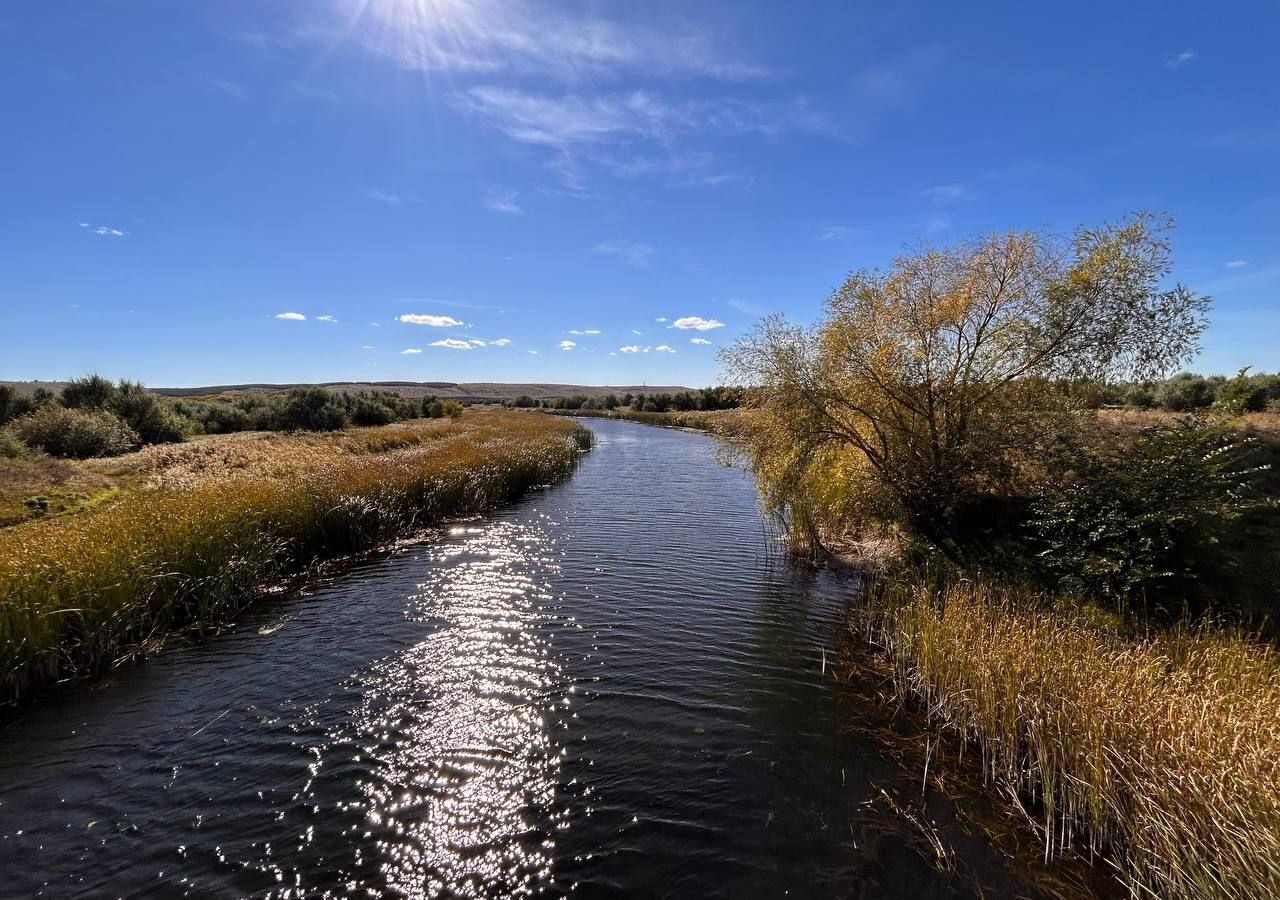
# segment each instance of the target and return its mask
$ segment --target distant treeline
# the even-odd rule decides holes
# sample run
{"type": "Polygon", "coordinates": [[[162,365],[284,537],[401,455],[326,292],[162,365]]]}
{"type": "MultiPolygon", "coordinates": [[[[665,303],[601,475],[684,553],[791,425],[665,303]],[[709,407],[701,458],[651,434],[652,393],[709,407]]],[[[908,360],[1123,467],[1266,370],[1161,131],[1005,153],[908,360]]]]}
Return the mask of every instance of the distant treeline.
{"type": "Polygon", "coordinates": [[[669,412],[710,411],[738,408],[742,403],[747,390],[740,387],[719,386],[673,393],[650,394],[640,393],[610,394],[604,397],[591,397],[580,395],[544,400],[538,400],[526,395],[504,402],[505,406],[516,408],[541,408],[563,410],[613,410],[624,406],[638,412],[669,412]]]}
{"type": "Polygon", "coordinates": [[[1091,407],[1120,406],[1144,409],[1158,409],[1182,413],[1215,409],[1232,413],[1272,411],[1280,413],[1280,374],[1250,373],[1247,367],[1232,377],[1217,375],[1207,376],[1185,372],[1164,380],[1109,384],[1089,382],[1066,385],[1066,390],[1077,395],[1091,407]]]}
{"type": "Polygon", "coordinates": [[[331,392],[319,387],[305,387],[274,394],[249,394],[201,399],[160,397],[146,390],[141,383],[122,380],[118,384],[95,374],[69,382],[59,395],[42,388],[29,395],[19,394],[13,386],[0,386],[0,455],[17,456],[32,448],[59,457],[82,458],[119,455],[147,444],[174,443],[196,434],[221,434],[244,431],[334,431],[351,425],[370,426],[421,417],[460,416],[463,407],[455,401],[428,396],[415,401],[387,391],[331,392]]]}

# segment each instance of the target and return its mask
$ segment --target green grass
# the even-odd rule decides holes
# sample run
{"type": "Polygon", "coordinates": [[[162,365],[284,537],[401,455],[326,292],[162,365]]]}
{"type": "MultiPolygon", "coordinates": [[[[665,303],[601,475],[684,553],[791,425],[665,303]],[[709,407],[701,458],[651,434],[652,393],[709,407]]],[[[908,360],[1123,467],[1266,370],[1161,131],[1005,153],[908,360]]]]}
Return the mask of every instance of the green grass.
{"type": "Polygon", "coordinates": [[[178,629],[201,629],[222,622],[254,596],[256,588],[322,558],[366,550],[407,531],[448,518],[481,512],[570,472],[578,452],[590,446],[590,433],[565,421],[517,413],[481,413],[456,422],[364,429],[327,437],[309,436],[236,443],[236,467],[175,479],[177,486],[142,490],[73,515],[17,525],[0,531],[0,704],[18,704],[44,686],[99,674],[178,629]]]}

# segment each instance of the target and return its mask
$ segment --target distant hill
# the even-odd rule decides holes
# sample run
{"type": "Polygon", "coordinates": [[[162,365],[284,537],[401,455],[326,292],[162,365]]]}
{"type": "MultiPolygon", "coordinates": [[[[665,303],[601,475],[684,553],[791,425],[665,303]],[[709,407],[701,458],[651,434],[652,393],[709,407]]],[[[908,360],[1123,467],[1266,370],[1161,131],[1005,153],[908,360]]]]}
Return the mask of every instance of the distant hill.
{"type": "MultiPolygon", "coordinates": [[[[682,386],[659,385],[601,386],[543,383],[531,384],[423,382],[387,381],[383,382],[330,382],[317,385],[336,392],[371,390],[393,391],[407,398],[418,398],[428,395],[468,402],[498,402],[526,395],[537,400],[551,400],[568,396],[604,397],[610,394],[642,393],[649,394],[675,393],[690,389],[682,386]]],[[[151,387],[153,393],[175,397],[211,396],[222,394],[270,393],[314,385],[299,383],[287,384],[248,383],[182,388],[151,387]]],[[[67,382],[39,381],[0,381],[28,394],[42,387],[58,393],[67,382]]]]}

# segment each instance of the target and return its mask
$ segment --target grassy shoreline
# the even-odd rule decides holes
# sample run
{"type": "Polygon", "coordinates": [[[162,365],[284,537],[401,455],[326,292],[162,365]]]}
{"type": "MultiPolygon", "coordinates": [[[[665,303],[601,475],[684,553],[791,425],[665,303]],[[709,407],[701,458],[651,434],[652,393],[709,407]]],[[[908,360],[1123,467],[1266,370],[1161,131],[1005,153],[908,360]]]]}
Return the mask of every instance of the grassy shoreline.
{"type": "Polygon", "coordinates": [[[962,579],[937,588],[922,581],[893,585],[862,611],[855,629],[887,658],[899,697],[922,711],[941,746],[980,755],[985,783],[1021,813],[1040,838],[1047,861],[1069,850],[1104,861],[1132,897],[1182,898],[1280,896],[1280,659],[1272,647],[1208,626],[1136,633],[1097,609],[1067,607],[1022,589],[962,579]]]}
{"type": "Polygon", "coordinates": [[[590,446],[590,433],[571,423],[519,413],[486,412],[469,415],[463,421],[396,425],[334,434],[209,443],[153,453],[174,455],[172,459],[150,459],[148,484],[111,502],[70,515],[24,523],[0,530],[0,706],[21,703],[41,688],[99,674],[179,628],[215,626],[252,599],[256,588],[324,558],[366,550],[408,531],[452,517],[477,514],[569,473],[579,452],[590,446]]]}
{"type": "Polygon", "coordinates": [[[647,412],[622,408],[613,410],[542,410],[547,413],[558,416],[615,419],[660,427],[694,430],[724,436],[731,428],[738,410],[721,410],[710,412],[687,411],[647,412]]]}

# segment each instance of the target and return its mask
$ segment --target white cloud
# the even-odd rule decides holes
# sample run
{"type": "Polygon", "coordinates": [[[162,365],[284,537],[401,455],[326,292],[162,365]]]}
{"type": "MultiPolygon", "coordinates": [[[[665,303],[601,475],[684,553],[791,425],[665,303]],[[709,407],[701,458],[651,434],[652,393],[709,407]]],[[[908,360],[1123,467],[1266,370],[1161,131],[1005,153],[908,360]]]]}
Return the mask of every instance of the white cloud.
{"type": "Polygon", "coordinates": [[[528,350],[527,353],[531,355],[539,355],[539,351],[535,350],[528,350]]]}
{"type": "Polygon", "coordinates": [[[969,187],[962,183],[949,183],[928,188],[921,191],[922,196],[936,203],[950,203],[962,201],[971,197],[972,193],[969,187]]]}
{"type": "Polygon", "coordinates": [[[479,347],[486,347],[488,343],[487,341],[478,339],[469,339],[468,341],[472,346],[479,347]]]}
{"type": "Polygon", "coordinates": [[[419,348],[408,348],[401,351],[401,355],[419,354],[423,351],[419,348]]]}
{"type": "Polygon", "coordinates": [[[657,352],[672,353],[676,352],[673,348],[667,345],[659,345],[654,348],[657,352]]]}
{"type": "Polygon", "coordinates": [[[524,210],[516,203],[519,192],[495,186],[490,186],[485,189],[485,196],[483,202],[486,207],[494,211],[510,215],[524,215],[524,210]]]}
{"type": "Polygon", "coordinates": [[[468,341],[450,338],[446,338],[432,342],[431,346],[439,347],[457,350],[469,350],[473,349],[472,343],[468,341]]]}
{"type": "Polygon", "coordinates": [[[275,318],[282,320],[295,321],[303,321],[307,318],[304,314],[293,312],[283,312],[275,315],[275,318]]]}
{"type": "Polygon", "coordinates": [[[562,340],[559,344],[559,348],[564,351],[568,351],[571,350],[577,346],[575,342],[571,340],[562,340]]]}
{"type": "Polygon", "coordinates": [[[82,222],[77,224],[82,228],[87,229],[92,233],[100,236],[121,237],[125,236],[128,232],[109,226],[93,226],[92,224],[82,222]]]}
{"type": "Polygon", "coordinates": [[[335,323],[338,321],[335,316],[329,315],[322,315],[317,317],[317,321],[335,323]]]}
{"type": "Polygon", "coordinates": [[[370,200],[392,206],[401,206],[404,202],[404,198],[395,193],[376,188],[365,188],[362,192],[363,197],[370,200]]]}
{"type": "Polygon", "coordinates": [[[643,332],[640,331],[632,328],[631,332],[633,335],[642,336],[643,332]]]}
{"type": "Polygon", "coordinates": [[[398,317],[398,322],[435,327],[453,327],[463,325],[463,322],[447,315],[417,314],[403,314],[398,317]]]}
{"type": "Polygon", "coordinates": [[[696,345],[710,345],[712,341],[702,338],[698,337],[690,338],[690,343],[696,345]]]}
{"type": "Polygon", "coordinates": [[[641,266],[646,265],[655,252],[653,247],[644,243],[621,240],[600,243],[594,247],[595,252],[619,257],[630,265],[635,266],[641,266]]]}
{"type": "Polygon", "coordinates": [[[677,319],[673,322],[671,327],[683,330],[691,330],[705,331],[723,327],[725,324],[715,319],[704,319],[698,316],[688,316],[677,319]]]}
{"type": "Polygon", "coordinates": [[[503,347],[508,346],[512,341],[508,338],[505,337],[498,339],[491,342],[494,346],[503,347]]]}
{"type": "Polygon", "coordinates": [[[1237,260],[1232,260],[1226,263],[1226,268],[1242,268],[1248,265],[1248,261],[1243,259],[1235,259],[1237,260]]]}
{"type": "Polygon", "coordinates": [[[581,330],[577,329],[572,329],[567,332],[571,335],[580,336],[593,336],[600,335],[601,331],[598,329],[585,329],[581,330]]]}
{"type": "Polygon", "coordinates": [[[443,6],[382,1],[360,5],[368,12],[347,25],[357,40],[406,69],[471,75],[535,75],[577,82],[591,76],[618,76],[631,71],[648,78],[697,76],[726,81],[758,80],[769,76],[766,68],[729,57],[717,46],[710,31],[684,27],[677,31],[660,31],[640,24],[620,22],[515,0],[470,0],[443,6]]]}
{"type": "Polygon", "coordinates": [[[620,352],[630,354],[641,352],[641,348],[636,345],[628,345],[619,348],[620,352]]]}
{"type": "Polygon", "coordinates": [[[841,225],[832,225],[821,228],[817,234],[817,240],[822,241],[846,241],[861,235],[861,230],[853,227],[841,225]]]}
{"type": "Polygon", "coordinates": [[[362,345],[361,348],[363,350],[372,350],[376,348],[372,345],[362,345]]]}
{"type": "Polygon", "coordinates": [[[664,317],[658,317],[654,320],[659,323],[664,323],[668,321],[667,317],[663,316],[664,317]]]}
{"type": "Polygon", "coordinates": [[[1189,48],[1168,58],[1165,62],[1165,67],[1169,69],[1177,69],[1197,58],[1197,54],[1189,48]]]}
{"type": "Polygon", "coordinates": [[[243,86],[237,82],[222,78],[211,76],[205,76],[204,79],[205,84],[229,96],[237,98],[243,98],[246,92],[243,86]]]}
{"type": "Polygon", "coordinates": [[[738,312],[755,317],[761,317],[768,314],[768,310],[761,306],[737,299],[731,299],[726,302],[738,312]]]}

